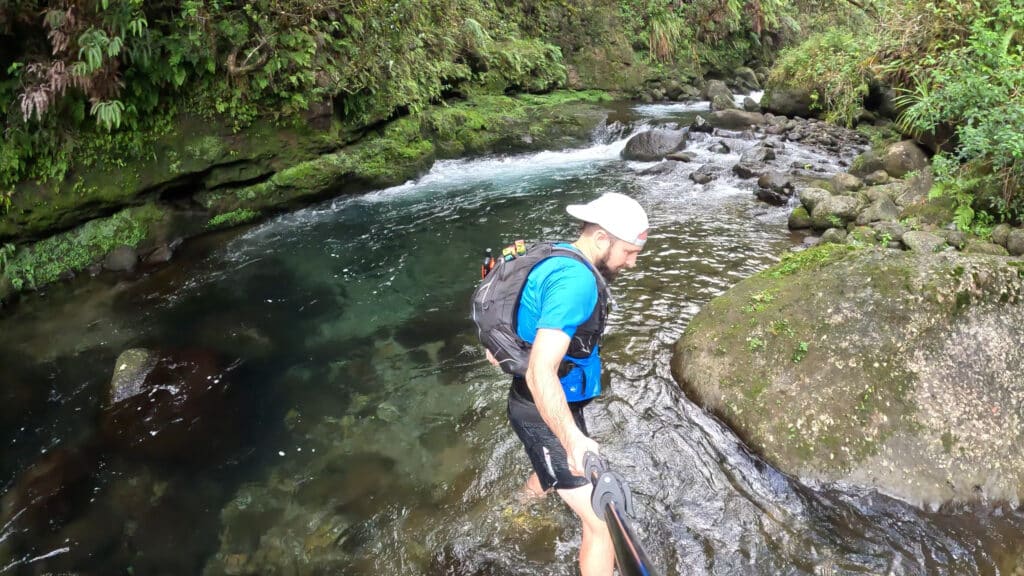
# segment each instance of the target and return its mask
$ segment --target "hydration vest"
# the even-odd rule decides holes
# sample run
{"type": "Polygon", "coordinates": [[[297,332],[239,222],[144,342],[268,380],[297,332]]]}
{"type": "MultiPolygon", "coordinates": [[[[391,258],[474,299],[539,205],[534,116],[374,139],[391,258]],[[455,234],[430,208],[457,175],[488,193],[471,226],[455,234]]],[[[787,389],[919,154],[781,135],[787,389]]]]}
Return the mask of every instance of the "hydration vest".
{"type": "Polygon", "coordinates": [[[604,279],[589,261],[575,250],[552,243],[537,243],[522,255],[510,260],[499,260],[496,266],[486,276],[474,292],[472,300],[472,317],[477,327],[480,342],[498,361],[504,372],[519,376],[525,376],[528,366],[531,345],[519,337],[517,330],[519,305],[528,276],[536,265],[552,256],[567,256],[585,264],[595,277],[598,288],[598,301],[590,317],[576,329],[565,358],[559,368],[558,377],[565,377],[575,366],[571,358],[588,358],[599,344],[606,325],[608,310],[611,299],[609,289],[604,279]]]}

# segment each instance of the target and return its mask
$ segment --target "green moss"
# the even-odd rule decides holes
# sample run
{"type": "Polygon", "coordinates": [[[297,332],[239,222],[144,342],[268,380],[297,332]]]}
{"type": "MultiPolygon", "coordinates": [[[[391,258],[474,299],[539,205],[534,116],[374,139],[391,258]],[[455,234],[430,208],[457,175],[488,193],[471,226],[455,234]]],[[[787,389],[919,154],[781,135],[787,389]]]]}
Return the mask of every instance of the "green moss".
{"type": "Polygon", "coordinates": [[[858,248],[849,245],[828,243],[818,245],[803,251],[785,254],[778,264],[760,273],[760,277],[779,278],[791,275],[799,271],[812,268],[817,268],[842,259],[858,248]]]}
{"type": "Polygon", "coordinates": [[[229,228],[253,221],[260,216],[260,213],[249,209],[240,209],[217,215],[210,219],[206,224],[206,228],[211,229],[216,229],[229,228]]]}
{"type": "Polygon", "coordinates": [[[189,143],[185,147],[185,151],[193,158],[212,163],[222,158],[226,152],[226,148],[225,144],[221,138],[213,135],[205,135],[189,143]]]}
{"type": "Polygon", "coordinates": [[[136,247],[147,237],[151,226],[164,218],[164,212],[155,206],[147,205],[142,207],[124,210],[110,217],[90,221],[76,229],[45,239],[17,252],[8,262],[4,271],[15,290],[20,291],[29,288],[35,288],[55,281],[66,271],[78,272],[98,261],[114,249],[124,245],[136,247]]]}
{"type": "Polygon", "coordinates": [[[941,436],[941,440],[944,450],[947,454],[952,453],[952,450],[955,444],[958,442],[959,438],[947,430],[941,436]]]}

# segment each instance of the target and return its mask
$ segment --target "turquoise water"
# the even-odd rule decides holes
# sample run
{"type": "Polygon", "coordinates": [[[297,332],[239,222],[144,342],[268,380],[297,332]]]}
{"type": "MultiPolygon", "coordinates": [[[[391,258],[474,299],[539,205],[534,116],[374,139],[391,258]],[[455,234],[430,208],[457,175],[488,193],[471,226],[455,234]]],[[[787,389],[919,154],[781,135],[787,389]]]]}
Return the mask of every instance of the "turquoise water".
{"type": "MultiPolygon", "coordinates": [[[[8,490],[42,454],[70,447],[96,454],[92,468],[75,482],[85,493],[70,510],[56,510],[47,528],[21,533],[6,525],[0,543],[0,575],[57,572],[119,574],[573,574],[579,535],[573,517],[555,500],[524,508],[510,496],[528,474],[527,460],[504,419],[508,379],[485,363],[468,318],[468,298],[477,280],[482,251],[513,240],[572,239],[577,227],[563,207],[613,190],[635,196],[651,213],[652,235],[636,269],[623,273],[613,288],[617,302],[605,343],[606,393],[588,411],[589,428],[617,469],[630,480],[636,497],[639,531],[654,561],[667,574],[996,574],[1014,553],[1022,519],[1013,510],[951,510],[928,514],[875,494],[837,487],[806,488],[753,457],[733,434],[683,397],[668,373],[671,347],[700,306],[741,279],[771,264],[796,241],[785,228],[787,211],[755,202],[748,183],[725,178],[703,187],[677,175],[644,174],[652,165],[618,160],[625,139],[608,130],[586,149],[442,162],[417,182],[284,215],[254,227],[190,243],[171,266],[137,278],[105,279],[56,287],[1,319],[7,403],[24,408],[0,420],[10,440],[1,465],[8,490]],[[243,441],[211,463],[189,464],[129,458],[96,445],[96,421],[117,355],[128,347],[204,349],[242,362],[231,375],[237,400],[226,415],[243,441]]],[[[649,106],[615,113],[631,123],[688,118],[693,108],[649,106]]],[[[797,148],[789,153],[834,169],[837,160],[797,148]]],[[[734,150],[753,144],[736,135],[734,150]]]]}

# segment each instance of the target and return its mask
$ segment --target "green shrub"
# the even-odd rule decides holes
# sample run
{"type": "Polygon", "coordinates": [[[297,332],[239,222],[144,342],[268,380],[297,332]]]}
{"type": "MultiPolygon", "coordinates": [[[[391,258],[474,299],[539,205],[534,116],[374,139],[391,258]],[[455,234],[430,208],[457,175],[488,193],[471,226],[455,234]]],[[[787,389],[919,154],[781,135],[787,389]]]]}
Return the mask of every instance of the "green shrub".
{"type": "Polygon", "coordinates": [[[833,28],[825,32],[816,34],[798,46],[784,50],[780,55],[770,75],[768,85],[783,85],[801,88],[811,93],[814,108],[823,111],[827,120],[842,123],[848,126],[852,125],[862,110],[864,97],[868,94],[872,74],[869,66],[874,45],[874,41],[870,34],[833,28]]]}
{"type": "MultiPolygon", "coordinates": [[[[929,54],[911,74],[913,84],[903,90],[898,102],[903,108],[899,125],[910,134],[929,134],[944,125],[954,127],[958,145],[952,153],[939,155],[934,161],[939,182],[936,192],[953,198],[957,204],[957,223],[963,229],[969,229],[975,217],[983,212],[997,214],[1003,219],[1019,219],[1024,213],[1024,195],[1020,192],[1024,178],[1024,47],[1018,38],[1024,27],[1024,12],[1014,6],[1013,0],[995,0],[985,9],[966,10],[965,6],[940,6],[931,8],[931,16],[938,22],[962,18],[963,35],[944,37],[933,54],[929,54]]],[[[909,67],[904,59],[890,68],[896,70],[909,67]]]]}

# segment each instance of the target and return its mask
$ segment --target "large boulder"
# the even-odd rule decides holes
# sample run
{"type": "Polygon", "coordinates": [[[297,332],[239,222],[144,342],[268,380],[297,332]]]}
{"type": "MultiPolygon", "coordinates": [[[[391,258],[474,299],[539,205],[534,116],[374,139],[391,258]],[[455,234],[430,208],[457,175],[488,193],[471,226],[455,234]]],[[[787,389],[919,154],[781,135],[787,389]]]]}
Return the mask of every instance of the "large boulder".
{"type": "Polygon", "coordinates": [[[765,91],[760,101],[762,110],[778,115],[790,117],[808,117],[812,116],[811,106],[813,101],[809,91],[784,87],[769,86],[765,91]]]}
{"type": "Polygon", "coordinates": [[[1024,283],[1019,262],[997,256],[973,256],[956,252],[916,253],[825,244],[786,258],[773,268],[740,283],[702,308],[676,345],[671,369],[690,397],[727,421],[752,447],[781,470],[815,483],[845,482],[870,487],[916,504],[934,506],[948,501],[987,498],[1017,502],[1024,496],[1024,457],[1020,408],[1024,402],[1024,380],[1019,376],[1024,359],[1024,283]]]}
{"type": "Polygon", "coordinates": [[[855,220],[861,207],[860,201],[856,198],[849,196],[833,195],[816,204],[811,213],[812,225],[815,229],[822,230],[832,227],[843,227],[848,223],[855,220]]]}
{"type": "Polygon", "coordinates": [[[766,123],[764,115],[758,112],[753,112],[730,109],[726,110],[719,110],[711,113],[707,120],[711,126],[728,130],[742,130],[754,125],[760,126],[766,123]]]}
{"type": "Polygon", "coordinates": [[[626,160],[645,161],[658,161],[663,159],[666,155],[680,150],[685,146],[687,134],[685,130],[654,129],[640,133],[632,137],[626,144],[621,153],[621,157],[626,160]]]}
{"type": "Polygon", "coordinates": [[[884,170],[894,178],[900,178],[909,173],[919,171],[928,166],[928,158],[924,151],[912,140],[906,140],[893,144],[887,148],[882,158],[884,170]]]}
{"type": "Polygon", "coordinates": [[[723,97],[731,101],[734,95],[723,80],[708,80],[702,92],[702,96],[704,100],[713,101],[717,97],[723,97]]]}

